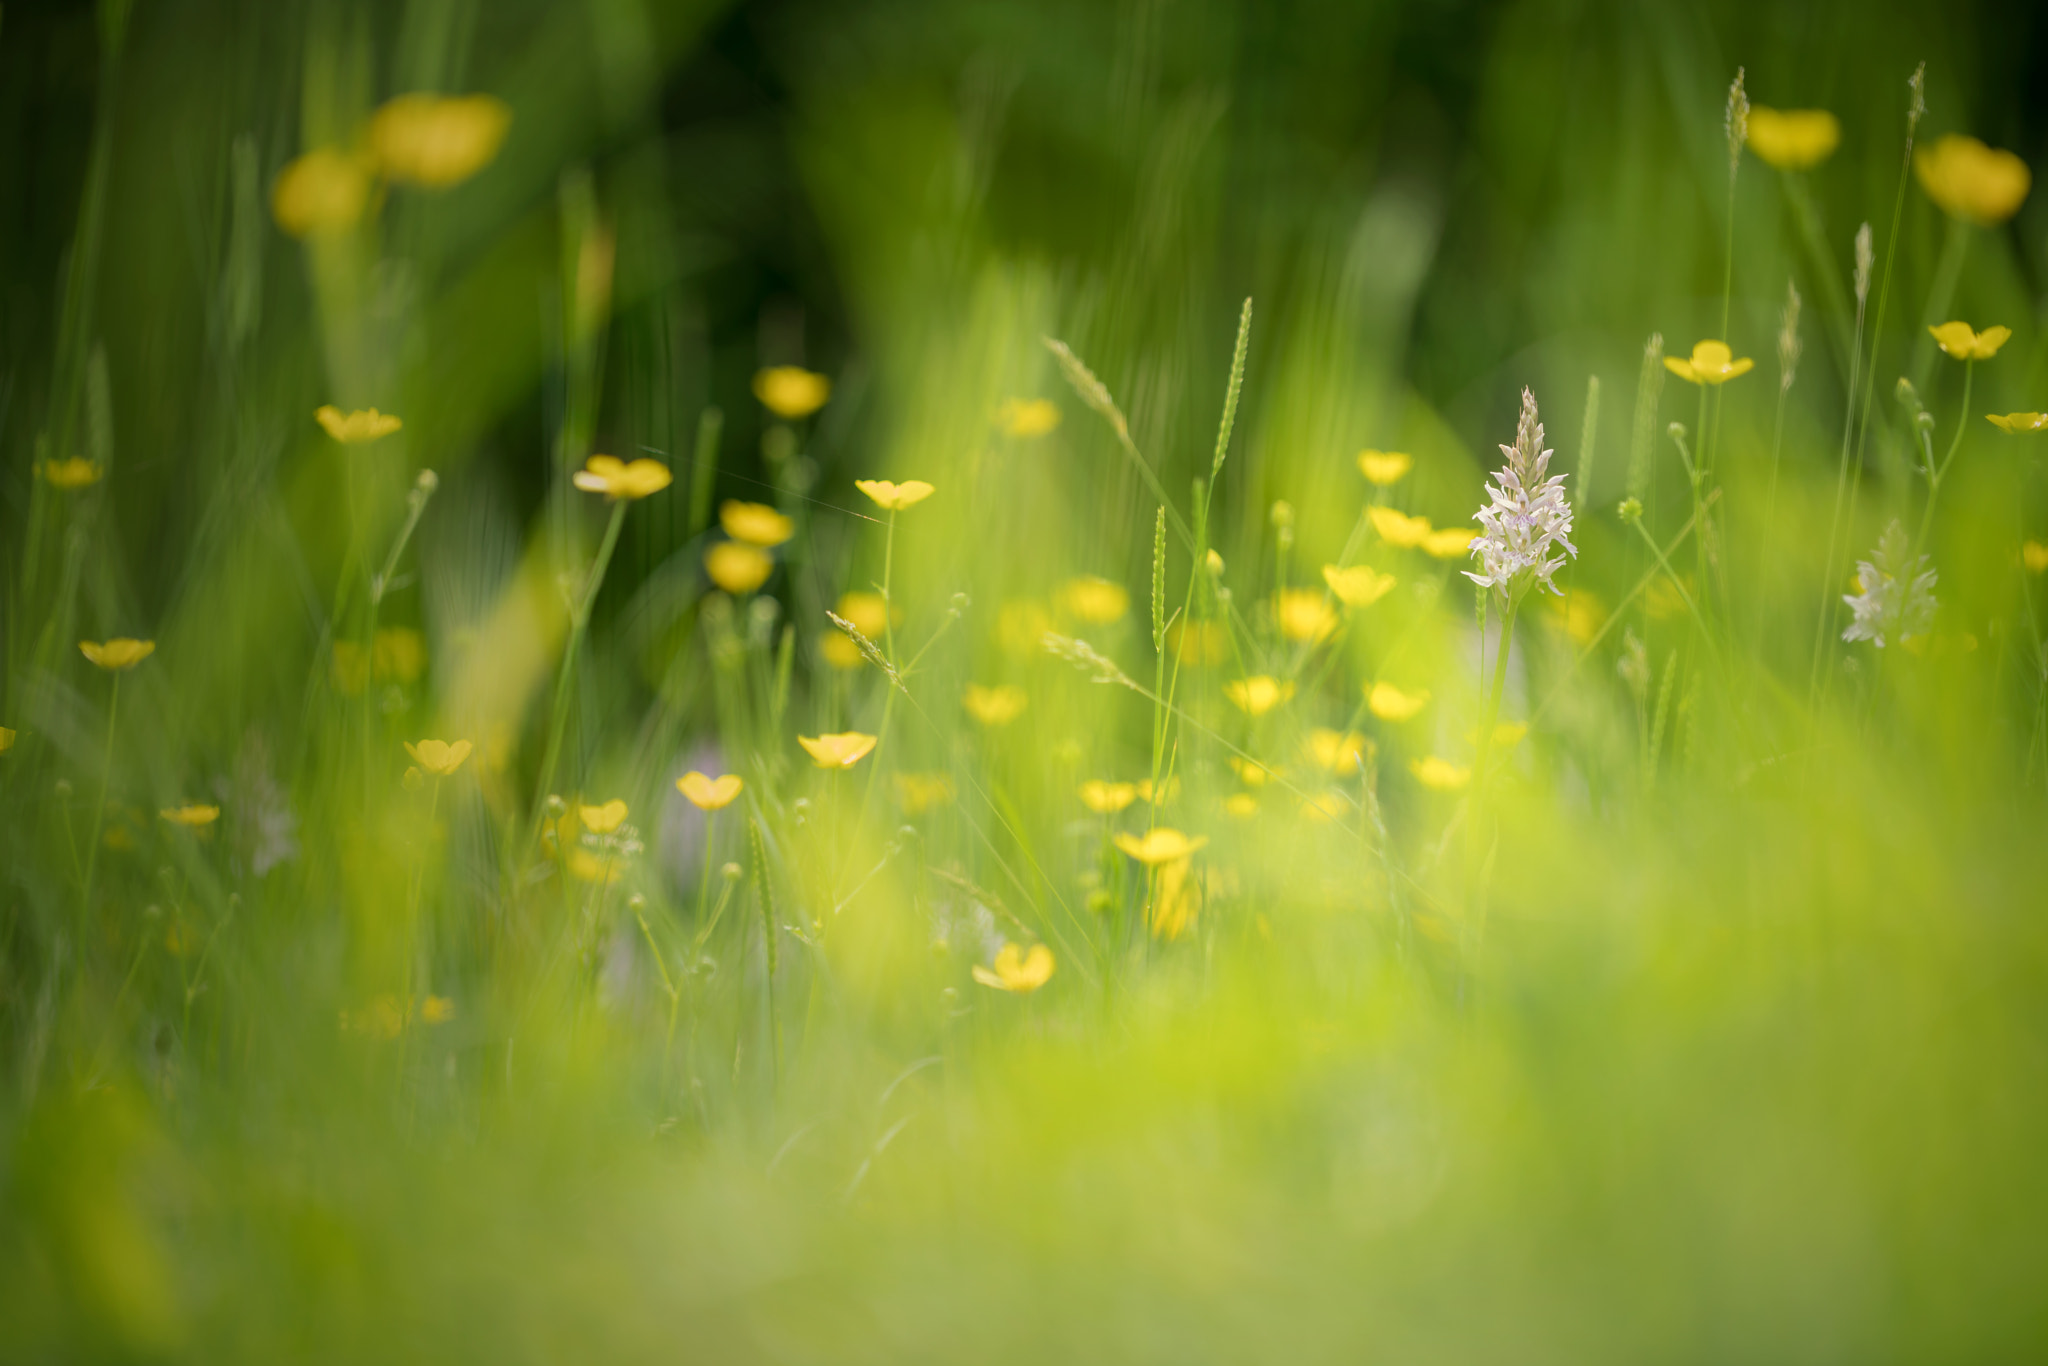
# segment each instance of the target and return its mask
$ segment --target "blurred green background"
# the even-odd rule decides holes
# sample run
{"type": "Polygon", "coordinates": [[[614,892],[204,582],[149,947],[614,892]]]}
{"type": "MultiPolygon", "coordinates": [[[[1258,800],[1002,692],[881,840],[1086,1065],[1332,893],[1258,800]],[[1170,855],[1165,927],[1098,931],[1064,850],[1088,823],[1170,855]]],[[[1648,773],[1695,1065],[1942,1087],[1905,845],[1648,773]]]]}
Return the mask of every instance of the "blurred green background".
{"type": "MultiPolygon", "coordinates": [[[[664,0],[8,0],[0,22],[0,540],[11,752],[0,756],[0,1358],[68,1360],[1405,1361],[2021,1360],[2044,1343],[2048,1020],[2040,592],[2016,545],[2048,537],[2038,455],[1976,415],[2048,406],[2048,204],[1964,231],[1907,181],[1884,313],[1858,341],[1849,274],[1860,222],[1889,250],[1910,73],[1927,63],[1923,139],[1964,132],[2048,165],[2048,12],[2026,5],[1521,3],[668,3],[664,0]],[[1510,711],[1535,727],[1503,795],[1488,928],[1455,917],[1459,807],[1393,762],[1459,748],[1477,725],[1469,597],[1439,566],[1305,678],[1299,710],[1341,730],[1374,677],[1431,685],[1445,714],[1426,740],[1383,728],[1385,825],[1353,845],[1277,804],[1251,826],[1224,822],[1225,753],[1190,730],[1181,825],[1214,835],[1209,907],[1191,940],[1156,944],[1088,908],[1144,890],[1072,788],[1151,772],[1150,707],[1004,640],[999,611],[1085,573],[1130,586],[1133,616],[1090,637],[1147,684],[1155,495],[1039,344],[1062,337],[1109,386],[1180,517],[1211,463],[1242,302],[1255,301],[1243,397],[1210,528],[1273,673],[1289,655],[1252,603],[1340,558],[1360,517],[1359,448],[1414,452],[1401,507],[1459,524],[1532,386],[1580,515],[1572,590],[1621,611],[1649,565],[1614,505],[1639,493],[1659,544],[1679,533],[1688,492],[1662,427],[1708,411],[1681,383],[1637,411],[1645,339],[1678,356],[1719,330],[1729,214],[1723,104],[1738,65],[1756,103],[1837,113],[1841,148],[1799,178],[1742,161],[1726,337],[1758,372],[1724,394],[1731,663],[1706,662],[1683,618],[1628,609],[1666,696],[1624,687],[1621,629],[1592,642],[1530,609],[1510,711]],[[286,164],[414,90],[495,94],[513,117],[496,159],[446,192],[393,191],[345,242],[302,244],[277,229],[269,196],[286,164]],[[1966,440],[1931,539],[1945,614],[1924,659],[1827,646],[1831,695],[1808,687],[1819,618],[1887,522],[1923,506],[1900,375],[1966,440]],[[547,792],[629,798],[648,852],[571,956],[568,876],[529,864],[521,820],[547,792]],[[911,704],[825,658],[823,608],[884,574],[871,476],[940,485],[889,534],[904,637],[939,642],[911,704]],[[676,486],[632,508],[567,687],[565,609],[605,523],[565,478],[591,451],[664,459],[676,486]],[[778,503],[801,528],[762,597],[707,592],[708,509],[726,497],[778,503]],[[379,623],[422,632],[432,666],[382,691],[333,685],[336,640],[379,623]],[[978,991],[967,962],[1009,923],[1058,947],[1060,974],[1030,997],[978,991]],[[337,587],[394,541],[420,468],[440,480],[375,623],[337,587]],[[2015,331],[1961,413],[1957,371],[1923,337],[1951,316],[2015,331]],[[425,809],[400,787],[401,741],[464,734],[480,753],[425,809]],[[1841,541],[1828,531],[1853,351],[1876,385],[1841,541]],[[425,963],[455,1018],[367,1040],[359,1019],[425,963]],[[403,436],[344,466],[309,416],[324,402],[400,413],[403,436]],[[791,736],[879,725],[897,725],[866,771],[810,773],[791,736]],[[831,376],[831,403],[793,424],[754,401],[756,371],[789,363],[831,376]],[[1032,710],[1000,734],[970,728],[947,696],[970,680],[1026,686],[1032,710]],[[746,774],[748,801],[708,828],[669,785],[692,766],[746,774]],[[117,696],[71,645],[123,634],[160,643],[117,696]],[[1056,399],[1062,424],[1038,446],[991,434],[1009,396],[1056,399]],[[1804,356],[1781,408],[1774,356],[1788,280],[1805,296],[1804,356]],[[951,774],[960,801],[929,815],[875,793],[923,770],[951,774]],[[100,461],[104,482],[60,504],[36,471],[70,452],[100,461]],[[103,782],[119,843],[81,880],[78,849],[103,782]],[[209,842],[163,830],[150,810],[220,796],[209,842]],[[570,699],[557,783],[547,783],[548,697],[570,699]],[[662,984],[690,982],[681,1033],[662,984]],[[699,874],[731,915],[706,921],[699,874]]],[[[1279,764],[1302,737],[1232,717],[1208,673],[1187,684],[1190,713],[1279,764]]]]}
{"type": "MultiPolygon", "coordinates": [[[[249,138],[262,184],[308,143],[401,88],[487,89],[513,102],[519,129],[491,174],[434,206],[425,251],[392,266],[381,284],[447,320],[404,358],[404,384],[456,399],[424,441],[442,467],[484,462],[525,508],[538,504],[546,468],[517,454],[549,439],[565,381],[548,369],[564,175],[588,175],[620,234],[598,447],[684,449],[706,402],[722,408],[739,470],[759,444],[747,383],[762,362],[805,361],[855,386],[815,452],[826,470],[906,400],[891,360],[960,308],[991,269],[1028,276],[1045,312],[1117,387],[1152,451],[1191,470],[1205,457],[1214,415],[1183,395],[1215,362],[1247,293],[1262,307],[1251,382],[1279,383],[1303,346],[1337,383],[1289,419],[1306,430],[1262,432],[1233,477],[1253,478],[1324,434],[1393,446],[1407,388],[1481,451],[1530,379],[1565,413],[1592,369],[1620,379],[1607,410],[1616,430],[1642,337],[1707,335],[1719,314],[1721,93],[1739,63],[1757,103],[1835,110],[1844,146],[1811,180],[1824,240],[1844,281],[1858,221],[1883,229],[1896,176],[1904,75],[1928,62],[1929,135],[1962,130],[2030,157],[2048,117],[2024,74],[2044,22],[2029,6],[1878,10],[1802,4],[1741,16],[1637,5],[683,5],[628,1],[236,6],[137,2],[119,58],[103,59],[92,5],[15,3],[6,10],[5,272],[10,448],[29,449],[49,403],[54,334],[95,137],[110,143],[91,332],[108,351],[115,429],[134,438],[132,495],[117,499],[125,539],[174,557],[191,529],[192,463],[218,457],[208,351],[232,208],[230,144],[249,138]]],[[[1773,177],[1753,162],[1737,207],[1745,231],[1734,333],[1766,351],[1789,274],[1823,305],[1773,177]]],[[[258,384],[321,392],[321,357],[306,343],[306,271],[273,237],[262,253],[258,384]]],[[[1964,286],[1997,300],[2039,278],[2043,235],[2031,200],[2008,236],[1978,244],[1964,286]]],[[[1886,325],[1911,332],[1940,241],[1934,208],[1914,194],[1900,250],[1902,308],[1886,325]]],[[[1811,346],[1803,373],[1813,385],[1840,385],[1839,336],[1811,346]]]]}

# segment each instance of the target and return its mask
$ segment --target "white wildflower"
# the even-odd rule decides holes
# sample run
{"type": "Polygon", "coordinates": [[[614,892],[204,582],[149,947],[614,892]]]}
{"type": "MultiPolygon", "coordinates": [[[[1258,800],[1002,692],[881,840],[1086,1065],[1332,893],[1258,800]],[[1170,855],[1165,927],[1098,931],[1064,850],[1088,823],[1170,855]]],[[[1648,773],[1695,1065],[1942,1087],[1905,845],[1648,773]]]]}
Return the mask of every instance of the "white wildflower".
{"type": "Polygon", "coordinates": [[[1901,523],[1895,519],[1886,529],[1871,559],[1858,563],[1857,593],[1843,596],[1855,617],[1843,634],[1844,641],[1870,640],[1880,650],[1890,643],[1926,633],[1931,626],[1937,606],[1932,590],[1938,578],[1925,555],[1910,557],[1910,543],[1901,523]]]}
{"type": "Polygon", "coordinates": [[[1467,572],[1467,577],[1483,587],[1491,587],[1512,604],[1536,582],[1558,594],[1552,575],[1566,563],[1564,555],[1550,556],[1554,547],[1576,556],[1576,549],[1569,540],[1573,512],[1562,491],[1563,475],[1545,477],[1552,451],[1542,448],[1544,434],[1533,393],[1525,387],[1516,443],[1499,447],[1508,460],[1486,489],[1491,502],[1475,514],[1483,529],[1471,552],[1480,559],[1482,573],[1467,572]]]}

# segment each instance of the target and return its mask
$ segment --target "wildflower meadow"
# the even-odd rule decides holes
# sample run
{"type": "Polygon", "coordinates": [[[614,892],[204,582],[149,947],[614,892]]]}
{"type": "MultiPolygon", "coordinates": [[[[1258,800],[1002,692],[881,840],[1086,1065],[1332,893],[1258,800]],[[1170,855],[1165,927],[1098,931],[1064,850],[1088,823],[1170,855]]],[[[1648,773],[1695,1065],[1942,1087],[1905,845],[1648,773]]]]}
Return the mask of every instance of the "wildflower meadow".
{"type": "Polygon", "coordinates": [[[0,18],[0,1165],[0,1361],[2013,1362],[2048,1351],[2048,212],[2030,181],[2048,148],[2042,17],[2023,6],[1573,4],[691,0],[51,0],[0,18]]]}

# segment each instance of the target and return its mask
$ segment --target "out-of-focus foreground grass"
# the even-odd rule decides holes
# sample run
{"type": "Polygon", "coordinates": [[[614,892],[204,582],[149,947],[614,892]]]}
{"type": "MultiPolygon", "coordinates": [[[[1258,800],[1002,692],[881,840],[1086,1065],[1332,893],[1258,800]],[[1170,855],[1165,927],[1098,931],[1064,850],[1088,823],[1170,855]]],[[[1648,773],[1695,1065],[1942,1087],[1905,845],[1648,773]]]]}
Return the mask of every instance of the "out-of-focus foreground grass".
{"type": "Polygon", "coordinates": [[[2042,593],[2043,226],[2027,15],[1786,6],[1727,28],[1637,5],[771,4],[727,10],[648,0],[416,0],[356,5],[105,0],[0,14],[5,353],[0,360],[0,1354],[11,1360],[2016,1360],[2048,1340],[2048,923],[2042,593]],[[1467,542],[1529,388],[1573,522],[1557,584],[1475,596],[1467,542]]]}

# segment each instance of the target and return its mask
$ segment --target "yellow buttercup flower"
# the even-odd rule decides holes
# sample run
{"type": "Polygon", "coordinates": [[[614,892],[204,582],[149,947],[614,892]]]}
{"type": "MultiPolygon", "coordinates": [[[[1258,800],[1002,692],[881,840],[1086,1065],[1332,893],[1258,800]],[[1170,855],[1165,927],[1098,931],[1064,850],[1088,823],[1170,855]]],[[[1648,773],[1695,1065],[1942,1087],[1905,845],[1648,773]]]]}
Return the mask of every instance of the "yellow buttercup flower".
{"type": "MultiPolygon", "coordinates": [[[[1499,748],[1511,748],[1519,743],[1528,733],[1528,724],[1521,722],[1498,722],[1493,730],[1492,745],[1499,748]]],[[[1472,737],[1475,743],[1477,732],[1472,737]]]]}
{"type": "Polygon", "coordinates": [[[818,767],[828,769],[848,769],[874,750],[878,740],[878,736],[856,732],[844,732],[811,737],[799,736],[799,741],[818,767]]]}
{"type": "Polygon", "coordinates": [[[975,981],[985,986],[1016,993],[1029,993],[1041,987],[1055,971],[1055,959],[1049,948],[1042,943],[1034,944],[1027,953],[1014,943],[1005,943],[994,957],[992,970],[975,964],[971,970],[975,981]]]}
{"type": "Polygon", "coordinates": [[[1780,110],[1753,104],[1748,113],[1746,145],[1768,164],[1779,170],[1806,170],[1827,159],[1838,147],[1841,134],[1840,122],[1833,113],[1823,110],[1780,110]]]}
{"type": "MultiPolygon", "coordinates": [[[[2022,545],[2022,562],[2028,571],[2038,574],[2048,570],[2048,545],[2029,540],[2022,545]]],[[[4,749],[6,744],[0,744],[0,749],[4,749]]]]}
{"type": "Polygon", "coordinates": [[[609,885],[620,880],[625,871],[616,857],[602,857],[588,849],[577,847],[569,850],[566,859],[567,868],[572,876],[583,882],[598,882],[609,885]]]}
{"type": "Polygon", "coordinates": [[[1237,792],[1230,795],[1223,800],[1223,808],[1226,814],[1238,819],[1247,819],[1255,816],[1259,809],[1257,797],[1248,792],[1237,792]]]}
{"type": "Polygon", "coordinates": [[[895,778],[898,800],[906,815],[914,817],[954,800],[955,790],[951,777],[944,773],[897,773],[895,778]]]}
{"type": "Polygon", "coordinates": [[[1156,939],[1169,942],[1177,939],[1193,927],[1200,905],[1200,881],[1192,875],[1192,859],[1181,857],[1166,862],[1158,869],[1153,898],[1147,913],[1148,928],[1156,939]]]}
{"type": "Polygon", "coordinates": [[[1689,573],[1683,585],[1666,575],[1661,575],[1651,583],[1645,594],[1645,605],[1650,616],[1657,620],[1669,619],[1686,611],[1686,598],[1693,586],[1689,573]]]}
{"type": "Polygon", "coordinates": [[[1421,548],[1430,556],[1441,559],[1462,558],[1468,554],[1472,543],[1479,534],[1475,529],[1459,527],[1434,530],[1425,539],[1421,548]]]}
{"type": "Polygon", "coordinates": [[[1181,784],[1178,776],[1170,776],[1163,779],[1157,784],[1155,801],[1155,784],[1149,779],[1138,779],[1133,785],[1138,800],[1160,806],[1171,803],[1178,797],[1181,784]]]}
{"type": "Polygon", "coordinates": [[[1196,667],[1223,663],[1231,657],[1231,647],[1228,629],[1219,621],[1192,622],[1178,618],[1170,624],[1166,633],[1166,643],[1180,663],[1196,667]]]}
{"type": "Polygon", "coordinates": [[[758,400],[778,416],[793,421],[808,416],[823,407],[830,397],[832,382],[829,377],[794,366],[778,366],[759,370],[753,378],[753,391],[758,400]]]}
{"type": "Polygon", "coordinates": [[[1328,564],[1322,571],[1323,578],[1333,594],[1348,607],[1363,608],[1371,606],[1395,587],[1397,582],[1395,576],[1378,572],[1371,567],[1363,565],[1346,568],[1328,564]]]}
{"type": "Polygon", "coordinates": [[[628,805],[624,800],[616,798],[599,805],[578,804],[578,817],[583,827],[595,835],[606,835],[616,831],[628,815],[628,805]]]}
{"type": "Polygon", "coordinates": [[[4,753],[11,749],[17,740],[17,732],[13,729],[5,727],[0,727],[0,753],[4,753]]]}
{"type": "Polygon", "coordinates": [[[450,998],[430,994],[421,1005],[420,1018],[425,1024],[434,1025],[444,1023],[453,1018],[456,1012],[454,1004],[450,998]]]}
{"type": "Polygon", "coordinates": [[[1366,709],[1381,721],[1410,721],[1430,704],[1430,691],[1423,687],[1411,693],[1388,682],[1366,683],[1366,709]]]}
{"type": "Polygon", "coordinates": [[[426,659],[425,639],[418,630],[402,627],[380,628],[373,637],[371,651],[372,671],[375,678],[407,684],[415,682],[423,675],[426,659]]]}
{"type": "Polygon", "coordinates": [[[1427,704],[1431,696],[1426,689],[1411,693],[1387,682],[1381,681],[1369,685],[1367,692],[1368,709],[1380,719],[1398,723],[1413,719],[1427,704]]]}
{"type": "Polygon", "coordinates": [[[1298,809],[1302,816],[1313,823],[1322,824],[1344,820],[1354,809],[1352,804],[1342,792],[1330,791],[1305,798],[1300,802],[1298,809]]]}
{"type": "Polygon", "coordinates": [[[1325,772],[1335,776],[1345,776],[1358,772],[1364,756],[1374,752],[1373,742],[1356,731],[1341,732],[1327,728],[1314,728],[1308,734],[1306,748],[1311,760],[1325,772]]]}
{"type": "Polygon", "coordinates": [[[1376,532],[1387,544],[1399,548],[1415,548],[1424,545],[1432,529],[1429,518],[1421,516],[1410,517],[1385,506],[1373,506],[1368,509],[1368,516],[1376,532]]]}
{"type": "MultiPolygon", "coordinates": [[[[846,620],[871,641],[880,641],[891,623],[901,621],[901,610],[891,612],[880,593],[862,590],[851,590],[841,595],[835,609],[837,615],[846,620]]],[[[848,671],[862,667],[866,661],[858,645],[844,631],[834,628],[820,635],[820,650],[829,665],[848,671]]]]}
{"type": "Polygon", "coordinates": [[[1663,363],[1670,372],[1689,382],[1700,385],[1719,385],[1748,372],[1754,366],[1751,358],[1734,359],[1731,350],[1725,343],[1714,340],[1703,340],[1695,344],[1690,359],[1666,356],[1663,363]]]}
{"type": "Polygon", "coordinates": [[[374,441],[400,430],[403,424],[399,417],[381,413],[375,408],[345,412],[332,405],[323,405],[314,412],[315,419],[333,440],[344,445],[360,444],[374,441]]]}
{"type": "Polygon", "coordinates": [[[424,773],[437,777],[451,776],[458,770],[472,751],[473,745],[467,738],[450,743],[436,739],[424,739],[416,743],[405,742],[404,747],[424,773]]]}
{"type": "Polygon", "coordinates": [[[866,661],[858,646],[843,632],[835,628],[819,633],[817,641],[819,653],[828,665],[836,670],[849,671],[862,667],[866,661]]]}
{"type": "Polygon", "coordinates": [[[1405,476],[1413,466],[1413,458],[1405,453],[1365,449],[1358,454],[1357,463],[1361,472],[1370,483],[1382,487],[1391,486],[1405,476]]]}
{"type": "Polygon", "coordinates": [[[885,480],[855,480],[855,487],[881,507],[893,511],[906,509],[927,498],[935,491],[932,485],[923,481],[912,480],[899,484],[885,480]]]}
{"type": "Polygon", "coordinates": [[[1139,862],[1151,866],[1187,858],[1208,843],[1207,836],[1190,837],[1178,830],[1168,827],[1154,827],[1141,837],[1123,833],[1115,836],[1114,843],[1120,850],[1139,862]]]}
{"type": "Polygon", "coordinates": [[[1284,638],[1298,642],[1320,642],[1334,631],[1339,623],[1339,616],[1324,593],[1311,589],[1287,589],[1279,594],[1275,604],[1275,617],[1284,638]]]}
{"type": "Polygon", "coordinates": [[[104,469],[96,462],[81,456],[75,456],[60,460],[44,460],[37,468],[44,480],[53,488],[69,491],[89,486],[98,482],[104,475],[104,469]]]}
{"type": "Polygon", "coordinates": [[[708,577],[720,588],[734,595],[750,593],[760,588],[772,572],[774,565],[773,557],[759,548],[739,541],[722,541],[713,544],[704,552],[703,561],[708,577]]]}
{"type": "Polygon", "coordinates": [[[2036,412],[2026,412],[2001,415],[1986,415],[1989,422],[2010,434],[2030,434],[2048,430],[2048,414],[2036,412]]]}
{"type": "MultiPolygon", "coordinates": [[[[1511,748],[1519,743],[1528,733],[1528,725],[1524,722],[1501,721],[1496,723],[1492,737],[1492,745],[1497,748],[1511,748]]],[[[1476,727],[1466,733],[1466,740],[1474,745],[1478,744],[1479,732],[1476,727]]]]}
{"type": "Polygon", "coordinates": [[[1058,604],[1065,614],[1083,622],[1099,625],[1112,623],[1122,618],[1128,610],[1129,594],[1121,585],[1097,576],[1083,576],[1068,581],[1059,589],[1058,604]]]}
{"type": "Polygon", "coordinates": [[[1057,428],[1061,420],[1061,411],[1051,400],[1009,398],[997,409],[996,424],[1009,436],[1028,439],[1047,434],[1057,428]]]}
{"type": "Polygon", "coordinates": [[[853,624],[863,635],[872,640],[882,638],[892,622],[902,621],[901,609],[890,610],[886,599],[878,592],[863,590],[851,590],[842,594],[837,603],[836,614],[853,624]]]}
{"type": "Polygon", "coordinates": [[[740,775],[729,774],[713,779],[701,772],[692,770],[677,781],[676,786],[679,792],[697,808],[707,811],[716,811],[722,809],[738,797],[744,787],[740,775]]]}
{"type": "Polygon", "coordinates": [[[1928,329],[1943,351],[1953,358],[1960,360],[1984,360],[1992,358],[2012,334],[2006,326],[1992,326],[1979,333],[1963,321],[1951,321],[1928,329]]]}
{"type": "Polygon", "coordinates": [[[793,519],[767,505],[728,499],[719,508],[719,518],[722,529],[733,539],[763,548],[772,548],[791,540],[795,527],[793,519]]]}
{"type": "Polygon", "coordinates": [[[1135,783],[1092,780],[1081,785],[1079,792],[1082,802],[1092,812],[1106,815],[1120,813],[1138,797],[1135,783]]]}
{"type": "Polygon", "coordinates": [[[585,469],[574,473],[573,482],[578,489],[604,494],[614,501],[644,498],[669,486],[672,481],[671,471],[662,462],[640,457],[628,463],[610,455],[598,454],[588,458],[585,469]]]}
{"type": "Polygon", "coordinates": [[[1013,721],[1028,705],[1028,697],[1023,689],[1010,685],[987,686],[971,683],[966,686],[963,695],[963,706],[978,723],[988,727],[1002,727],[1013,721]]]}
{"type": "Polygon", "coordinates": [[[1607,623],[1608,615],[1605,605],[1598,597],[1584,590],[1575,590],[1562,597],[1552,597],[1547,600],[1551,608],[1561,619],[1569,637],[1580,646],[1590,646],[1607,623]]]}
{"type": "Polygon", "coordinates": [[[1433,754],[1425,759],[1412,760],[1409,765],[1410,771],[1424,786],[1434,790],[1447,792],[1460,790],[1468,783],[1471,775],[1469,767],[1456,765],[1433,754]]]}
{"type": "Polygon", "coordinates": [[[449,97],[412,92],[387,101],[372,118],[369,139],[380,168],[389,180],[437,189],[451,187],[470,178],[496,158],[509,128],[512,110],[504,102],[488,95],[449,97]]]}
{"type": "Polygon", "coordinates": [[[2031,172],[2023,160],[2009,151],[1991,148],[1973,137],[1951,134],[1915,151],[1914,168],[1920,185],[1934,203],[1951,216],[1986,227],[2002,223],[2014,215],[2030,190],[2031,172]]]}
{"type": "Polygon", "coordinates": [[[273,187],[271,201],[273,217],[281,229],[293,237],[329,236],[347,231],[361,219],[372,198],[374,186],[370,167],[362,159],[331,148],[319,148],[299,157],[284,168],[273,187]]]}
{"type": "Polygon", "coordinates": [[[83,655],[97,667],[110,672],[120,672],[132,669],[154,652],[155,642],[127,638],[115,638],[102,643],[80,641],[79,647],[83,655]]]}
{"type": "MultiPolygon", "coordinates": [[[[342,1010],[340,1023],[343,1032],[361,1032],[386,1040],[394,1039],[404,1030],[410,1011],[408,1007],[402,1007],[394,996],[387,994],[378,997],[361,1011],[342,1010]]],[[[190,949],[182,944],[173,946],[173,951],[182,955],[190,949]]]]}
{"type": "Polygon", "coordinates": [[[197,829],[212,825],[220,817],[220,809],[217,805],[201,804],[187,804],[178,807],[161,809],[159,815],[166,822],[188,828],[197,829]]]}
{"type": "Polygon", "coordinates": [[[1290,699],[1296,690],[1292,682],[1283,682],[1267,675],[1257,675],[1226,683],[1224,691],[1227,698],[1250,716],[1258,717],[1290,699]]]}
{"type": "Polygon", "coordinates": [[[1258,762],[1231,755],[1227,761],[1239,778],[1248,787],[1259,788],[1274,780],[1275,776],[1274,771],[1258,762]]]}

